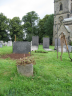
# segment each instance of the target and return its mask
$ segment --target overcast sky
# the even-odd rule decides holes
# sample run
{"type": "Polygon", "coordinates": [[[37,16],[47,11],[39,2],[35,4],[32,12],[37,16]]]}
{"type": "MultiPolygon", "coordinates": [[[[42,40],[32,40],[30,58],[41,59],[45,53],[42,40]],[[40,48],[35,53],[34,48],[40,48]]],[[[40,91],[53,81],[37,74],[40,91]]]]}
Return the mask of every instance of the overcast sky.
{"type": "Polygon", "coordinates": [[[14,17],[20,17],[21,20],[23,16],[27,14],[26,13],[33,11],[35,11],[38,15],[40,18],[40,19],[45,18],[43,17],[47,14],[53,14],[54,12],[54,0],[0,0],[0,14],[1,12],[6,16],[8,16],[6,17],[12,19],[14,17]]]}

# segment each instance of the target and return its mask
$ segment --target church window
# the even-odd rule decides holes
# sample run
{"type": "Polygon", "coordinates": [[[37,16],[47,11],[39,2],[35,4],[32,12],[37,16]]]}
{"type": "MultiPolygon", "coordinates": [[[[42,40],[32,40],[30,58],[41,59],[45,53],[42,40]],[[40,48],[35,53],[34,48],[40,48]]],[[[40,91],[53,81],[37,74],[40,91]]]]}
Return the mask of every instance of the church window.
{"type": "Polygon", "coordinates": [[[61,2],[60,5],[60,10],[63,10],[63,6],[61,2]]]}

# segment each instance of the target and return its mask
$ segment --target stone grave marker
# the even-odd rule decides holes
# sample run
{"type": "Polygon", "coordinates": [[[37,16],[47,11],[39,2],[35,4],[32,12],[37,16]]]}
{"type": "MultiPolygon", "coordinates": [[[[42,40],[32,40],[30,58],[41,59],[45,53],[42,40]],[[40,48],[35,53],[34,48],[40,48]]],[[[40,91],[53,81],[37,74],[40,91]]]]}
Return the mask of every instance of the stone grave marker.
{"type": "Polygon", "coordinates": [[[32,36],[32,46],[38,46],[39,44],[39,36],[32,36]]]}
{"type": "Polygon", "coordinates": [[[23,54],[24,53],[28,54],[29,51],[31,54],[31,42],[25,41],[27,42],[21,41],[15,41],[17,42],[13,42],[13,53],[18,53],[23,54]]]}
{"type": "Polygon", "coordinates": [[[49,49],[49,38],[45,38],[44,36],[43,41],[43,48],[45,49],[49,49]]]}
{"type": "Polygon", "coordinates": [[[33,51],[38,50],[39,40],[39,36],[32,36],[32,42],[31,51],[33,51]]]}
{"type": "Polygon", "coordinates": [[[7,46],[12,46],[12,41],[8,41],[7,46]]]}
{"type": "Polygon", "coordinates": [[[2,48],[2,43],[0,43],[0,48],[2,48]]]}

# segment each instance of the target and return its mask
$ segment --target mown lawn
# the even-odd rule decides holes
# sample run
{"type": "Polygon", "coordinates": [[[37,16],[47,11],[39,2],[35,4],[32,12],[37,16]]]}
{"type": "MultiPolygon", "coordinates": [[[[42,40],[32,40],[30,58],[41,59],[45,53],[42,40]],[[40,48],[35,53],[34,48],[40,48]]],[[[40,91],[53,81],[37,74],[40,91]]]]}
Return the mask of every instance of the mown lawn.
{"type": "MultiPolygon", "coordinates": [[[[60,57],[61,54],[60,51],[58,55],[59,57],[57,60],[57,52],[55,51],[56,52],[40,53],[36,53],[32,51],[31,53],[33,57],[34,56],[36,63],[36,65],[33,65],[34,69],[34,76],[30,77],[28,77],[22,76],[17,73],[16,61],[14,60],[8,59],[10,58],[6,59],[1,59],[0,57],[0,96],[72,96],[72,63],[70,59],[68,57],[68,53],[63,53],[62,59],[63,59],[61,62],[60,57]]],[[[8,53],[12,53],[12,47],[3,46],[5,47],[1,48],[0,49],[0,55],[3,55],[8,53]]],[[[43,50],[42,45],[39,45],[39,49],[37,50],[43,50]]],[[[54,49],[54,46],[50,46],[50,49],[54,49]]],[[[71,57],[72,59],[72,53],[70,53],[71,57]]]]}

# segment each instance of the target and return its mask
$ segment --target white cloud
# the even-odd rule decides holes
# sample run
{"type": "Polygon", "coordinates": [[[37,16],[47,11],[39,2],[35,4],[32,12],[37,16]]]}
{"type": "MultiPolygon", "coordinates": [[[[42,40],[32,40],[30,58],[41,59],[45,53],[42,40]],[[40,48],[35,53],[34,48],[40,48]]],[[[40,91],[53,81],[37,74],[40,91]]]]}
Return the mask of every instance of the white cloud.
{"type": "Polygon", "coordinates": [[[0,12],[5,13],[3,14],[7,16],[7,17],[12,19],[12,18],[16,16],[20,17],[21,20],[23,16],[27,14],[25,13],[31,12],[29,11],[34,11],[38,14],[41,19],[47,14],[51,14],[54,13],[54,5],[53,1],[55,0],[13,0],[8,2],[7,2],[1,5],[0,8],[0,12]]]}

